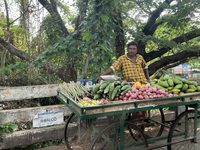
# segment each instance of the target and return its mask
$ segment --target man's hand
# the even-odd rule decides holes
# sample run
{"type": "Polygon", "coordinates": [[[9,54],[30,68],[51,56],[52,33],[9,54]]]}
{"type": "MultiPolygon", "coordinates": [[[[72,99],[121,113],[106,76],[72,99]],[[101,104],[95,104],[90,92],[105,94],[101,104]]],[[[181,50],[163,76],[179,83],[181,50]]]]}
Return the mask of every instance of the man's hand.
{"type": "Polygon", "coordinates": [[[95,82],[100,84],[102,78],[101,77],[97,77],[95,80],[95,82]]]}
{"type": "Polygon", "coordinates": [[[152,81],[149,79],[147,79],[147,82],[150,83],[152,81]]]}

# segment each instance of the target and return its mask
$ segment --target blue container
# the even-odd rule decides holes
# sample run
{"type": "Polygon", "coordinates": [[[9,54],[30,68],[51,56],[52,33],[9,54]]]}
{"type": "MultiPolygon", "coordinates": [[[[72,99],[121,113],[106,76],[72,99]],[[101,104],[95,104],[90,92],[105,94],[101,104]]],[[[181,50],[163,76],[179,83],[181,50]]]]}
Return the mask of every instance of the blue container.
{"type": "Polygon", "coordinates": [[[180,78],[185,79],[187,77],[183,76],[180,76],[180,78]]]}
{"type": "Polygon", "coordinates": [[[85,80],[83,79],[77,79],[77,83],[79,81],[81,84],[85,86],[85,80]]]}
{"type": "Polygon", "coordinates": [[[89,88],[95,83],[95,79],[84,79],[85,86],[89,88]]]}

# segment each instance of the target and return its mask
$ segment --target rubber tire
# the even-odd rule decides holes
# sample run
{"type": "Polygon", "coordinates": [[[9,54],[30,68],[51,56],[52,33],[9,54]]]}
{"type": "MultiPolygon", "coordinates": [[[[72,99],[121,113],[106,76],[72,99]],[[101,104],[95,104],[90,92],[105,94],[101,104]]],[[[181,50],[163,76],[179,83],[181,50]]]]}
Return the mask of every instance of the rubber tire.
{"type": "MultiPolygon", "coordinates": [[[[184,112],[179,115],[175,120],[171,127],[168,135],[168,139],[167,142],[171,142],[172,141],[173,133],[177,124],[178,124],[182,117],[183,117],[187,114],[191,113],[195,113],[195,110],[188,110],[184,112]]],[[[168,150],[172,150],[171,145],[168,145],[167,148],[168,150]]]]}
{"type": "MultiPolygon", "coordinates": [[[[120,122],[116,122],[118,123],[114,123],[110,125],[103,130],[97,135],[96,136],[93,140],[89,150],[93,150],[93,147],[100,136],[110,128],[113,128],[115,126],[120,125],[120,122]]],[[[143,132],[138,126],[133,123],[128,121],[124,121],[124,124],[127,124],[125,123],[130,124],[133,126],[134,126],[135,130],[136,130],[140,133],[142,138],[143,138],[145,147],[147,147],[148,146],[146,138],[143,132]]]]}
{"type": "Polygon", "coordinates": [[[68,150],[72,150],[69,144],[68,145],[67,135],[67,131],[68,125],[71,119],[75,114],[73,113],[72,112],[67,120],[66,124],[65,125],[64,134],[64,138],[66,146],[68,149],[68,150]]]}

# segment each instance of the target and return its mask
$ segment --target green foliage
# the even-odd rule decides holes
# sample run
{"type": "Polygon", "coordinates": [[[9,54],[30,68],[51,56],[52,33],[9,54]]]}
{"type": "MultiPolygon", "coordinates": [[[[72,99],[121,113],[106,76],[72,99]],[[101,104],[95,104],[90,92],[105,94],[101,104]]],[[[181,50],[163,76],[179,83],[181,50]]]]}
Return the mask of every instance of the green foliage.
{"type": "Polygon", "coordinates": [[[5,125],[0,125],[0,135],[2,135],[8,133],[13,133],[18,127],[18,125],[14,124],[7,124],[5,125]]]}
{"type": "MultiPolygon", "coordinates": [[[[57,22],[56,18],[51,18],[54,16],[46,16],[43,21],[41,27],[42,37],[37,36],[31,43],[33,47],[31,50],[32,51],[32,55],[37,56],[37,59],[29,64],[27,64],[23,67],[28,69],[34,66],[38,68],[42,67],[45,62],[55,63],[59,68],[67,63],[71,63],[73,68],[76,70],[79,77],[83,77],[87,55],[90,52],[90,58],[88,78],[94,78],[98,76],[108,69],[116,59],[116,51],[115,47],[118,36],[115,32],[123,29],[123,35],[125,38],[125,42],[136,39],[145,43],[145,52],[147,53],[164,48],[170,47],[172,49],[163,55],[151,60],[146,63],[150,64],[167,56],[170,56],[186,50],[194,51],[199,48],[199,38],[194,39],[181,43],[177,43],[171,40],[195,29],[199,29],[199,20],[195,18],[195,13],[199,14],[200,0],[194,0],[190,1],[184,0],[173,0],[172,4],[167,4],[160,0],[154,1],[150,0],[126,1],[120,0],[88,1],[88,6],[81,0],[75,3],[79,10],[85,10],[86,14],[79,14],[80,16],[71,13],[68,6],[59,1],[56,1],[58,7],[61,12],[64,23],[67,24],[70,35],[66,37],[64,37],[60,27],[57,22]],[[143,30],[147,22],[152,16],[153,12],[159,7],[161,7],[161,15],[156,20],[155,24],[159,24],[155,32],[151,34],[149,33],[144,34],[143,30]],[[38,43],[34,42],[35,39],[39,39],[41,51],[39,56],[36,48],[38,43]],[[78,30],[75,31],[76,18],[81,17],[81,23],[78,27],[78,30]],[[114,22],[122,21],[124,27],[121,27],[114,22]],[[121,18],[115,14],[121,14],[121,18]]],[[[14,40],[15,46],[24,51],[28,49],[27,44],[24,39],[23,29],[18,26],[11,26],[11,30],[14,34],[14,40]]],[[[0,70],[0,74],[22,69],[21,64],[17,64],[13,63],[8,63],[5,67],[0,70]]],[[[6,19],[1,17],[0,21],[0,26],[4,27],[0,29],[0,35],[5,35],[6,19]]],[[[31,11],[32,13],[35,7],[31,6],[31,11]]],[[[41,71],[46,75],[48,73],[41,71]]],[[[15,62],[21,61],[20,59],[15,62]]],[[[22,8],[21,2],[20,7],[22,8]]]]}
{"type": "Polygon", "coordinates": [[[54,23],[55,21],[56,23],[56,18],[52,18],[51,16],[46,16],[44,19],[42,25],[43,23],[43,26],[45,34],[44,40],[46,41],[45,44],[46,46],[51,45],[57,42],[62,34],[62,32],[59,25],[54,23]]]}
{"type": "Polygon", "coordinates": [[[5,67],[5,66],[1,69],[0,70],[0,74],[3,74],[12,71],[10,70],[19,69],[27,69],[28,68],[28,64],[25,62],[17,62],[17,63],[13,65],[14,64],[11,64],[5,67]]]}

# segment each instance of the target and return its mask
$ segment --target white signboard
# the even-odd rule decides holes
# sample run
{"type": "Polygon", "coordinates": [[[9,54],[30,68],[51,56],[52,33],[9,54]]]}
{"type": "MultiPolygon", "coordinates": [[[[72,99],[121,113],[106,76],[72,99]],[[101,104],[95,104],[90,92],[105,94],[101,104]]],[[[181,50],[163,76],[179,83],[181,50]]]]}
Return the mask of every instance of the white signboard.
{"type": "Polygon", "coordinates": [[[59,124],[63,123],[63,111],[59,111],[55,112],[46,110],[40,113],[38,113],[33,120],[33,127],[37,127],[48,126],[52,125],[59,124]]]}

